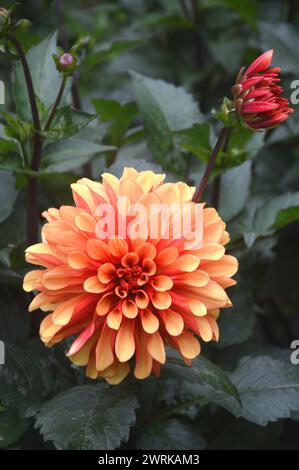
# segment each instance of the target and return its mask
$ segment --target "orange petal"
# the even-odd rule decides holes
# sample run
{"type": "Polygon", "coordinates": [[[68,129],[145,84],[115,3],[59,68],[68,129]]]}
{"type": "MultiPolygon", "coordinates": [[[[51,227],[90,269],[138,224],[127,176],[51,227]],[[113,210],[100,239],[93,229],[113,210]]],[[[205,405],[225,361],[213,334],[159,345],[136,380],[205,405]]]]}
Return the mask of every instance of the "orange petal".
{"type": "Polygon", "coordinates": [[[146,242],[142,242],[136,247],[135,251],[141,261],[142,261],[146,258],[150,259],[154,259],[156,255],[157,251],[154,245],[150,243],[146,242]]]}
{"type": "Polygon", "coordinates": [[[122,312],[127,318],[132,319],[136,317],[138,313],[138,308],[135,302],[131,300],[124,300],[122,303],[122,312]]]}
{"type": "Polygon", "coordinates": [[[150,334],[154,333],[158,330],[159,326],[159,321],[157,317],[148,309],[141,314],[141,321],[143,329],[145,332],[150,334]]]}
{"type": "MultiPolygon", "coordinates": [[[[95,325],[92,321],[81,333],[75,340],[72,344],[69,350],[66,354],[66,356],[70,357],[72,361],[74,357],[74,356],[78,354],[83,349],[85,349],[85,345],[88,344],[89,349],[88,350],[88,356],[89,354],[90,348],[94,341],[95,340],[91,341],[91,338],[93,334],[95,329],[95,325]]],[[[79,365],[84,365],[83,363],[79,365]]],[[[88,361],[85,363],[86,365],[88,361]]]]}
{"type": "Polygon", "coordinates": [[[27,248],[25,252],[26,252],[26,259],[29,263],[34,264],[41,265],[46,267],[60,265],[61,261],[57,257],[54,251],[50,247],[47,243],[38,243],[27,248]]]}
{"type": "Polygon", "coordinates": [[[155,307],[160,310],[163,310],[169,308],[172,302],[172,298],[169,292],[164,292],[154,291],[151,297],[152,302],[155,307]]]}
{"type": "Polygon", "coordinates": [[[98,371],[102,371],[111,365],[114,361],[114,356],[112,347],[113,345],[112,340],[114,333],[108,326],[104,326],[97,344],[95,353],[96,355],[96,367],[98,371]]]}
{"type": "Polygon", "coordinates": [[[124,255],[121,259],[121,263],[123,267],[131,267],[137,264],[139,260],[139,259],[138,255],[134,252],[128,252],[128,253],[124,255]]]}
{"type": "Polygon", "coordinates": [[[94,233],[95,229],[96,223],[95,219],[89,213],[85,212],[80,212],[82,213],[77,214],[75,218],[75,224],[78,229],[84,232],[94,233]]]}
{"type": "Polygon", "coordinates": [[[102,297],[97,304],[96,309],[96,311],[99,316],[103,316],[105,315],[113,309],[115,304],[115,297],[113,293],[108,293],[102,296],[102,297]]]}
{"type": "Polygon", "coordinates": [[[184,322],[182,316],[178,313],[171,310],[168,310],[164,312],[163,316],[162,316],[164,321],[167,332],[172,336],[177,336],[181,334],[184,328],[184,322]]]}
{"type": "Polygon", "coordinates": [[[25,276],[23,282],[23,289],[27,292],[31,292],[33,289],[34,291],[34,286],[35,282],[39,280],[41,276],[44,272],[44,270],[35,270],[28,272],[25,276]]]}
{"type": "Polygon", "coordinates": [[[90,259],[86,254],[85,252],[79,251],[73,251],[68,255],[67,260],[68,264],[71,268],[76,269],[81,269],[85,268],[90,265],[90,259]]]}
{"type": "Polygon", "coordinates": [[[142,263],[143,268],[143,272],[148,275],[151,276],[155,274],[156,270],[156,263],[151,259],[145,258],[142,263]]]}
{"type": "Polygon", "coordinates": [[[78,207],[87,211],[91,213],[94,213],[96,205],[93,199],[89,188],[83,184],[78,183],[74,183],[70,185],[73,193],[73,197],[77,207],[78,207]]]}
{"type": "Polygon", "coordinates": [[[197,339],[190,333],[186,331],[184,331],[181,335],[176,337],[176,340],[178,344],[178,346],[183,357],[187,359],[193,359],[199,355],[201,350],[200,345],[197,339]]]}
{"type": "Polygon", "coordinates": [[[227,305],[229,299],[226,293],[223,288],[219,286],[216,282],[210,281],[206,286],[198,289],[198,295],[202,302],[206,305],[207,309],[219,308],[227,305]]]}
{"type": "Polygon", "coordinates": [[[173,263],[172,268],[174,270],[179,270],[189,272],[195,271],[198,267],[200,261],[198,257],[198,256],[186,254],[181,256],[173,263]]]}
{"type": "Polygon", "coordinates": [[[98,277],[100,281],[101,282],[105,284],[109,283],[110,282],[115,278],[116,272],[115,266],[111,263],[106,263],[102,265],[101,265],[98,270],[98,277]]]}
{"type": "Polygon", "coordinates": [[[136,294],[135,298],[135,302],[138,308],[143,309],[147,308],[147,307],[149,303],[149,298],[146,292],[142,290],[139,290],[136,294]]]}
{"type": "Polygon", "coordinates": [[[152,358],[159,362],[159,363],[164,364],[166,360],[166,357],[164,344],[162,339],[161,336],[158,331],[148,336],[147,347],[147,349],[152,358]]]}
{"type": "Polygon", "coordinates": [[[147,193],[152,189],[154,181],[154,173],[150,171],[142,171],[144,172],[140,172],[136,178],[136,182],[139,186],[142,189],[143,193],[147,193]]]}
{"type": "Polygon", "coordinates": [[[154,289],[158,291],[166,291],[171,289],[173,285],[173,281],[172,280],[169,276],[163,275],[157,275],[151,280],[151,284],[154,289]]]}
{"type": "Polygon", "coordinates": [[[106,261],[110,259],[110,252],[108,247],[106,243],[101,240],[93,238],[87,240],[86,247],[87,254],[93,259],[96,260],[106,261]]]}
{"type": "Polygon", "coordinates": [[[88,278],[85,281],[83,286],[86,292],[93,293],[101,293],[105,291],[106,291],[107,287],[105,284],[100,283],[98,277],[96,276],[92,276],[88,278]]]}
{"type": "Polygon", "coordinates": [[[219,338],[219,328],[217,323],[215,319],[212,315],[208,315],[207,318],[209,322],[213,332],[213,339],[218,342],[219,338]]]}
{"type": "Polygon", "coordinates": [[[128,246],[126,241],[122,239],[110,239],[108,242],[108,246],[110,251],[112,255],[118,258],[120,258],[125,255],[128,251],[128,246]]]}
{"type": "Polygon", "coordinates": [[[207,314],[207,309],[204,303],[198,300],[194,299],[188,299],[187,302],[186,302],[189,307],[191,311],[195,316],[199,316],[201,317],[207,314]]]}
{"type": "Polygon", "coordinates": [[[206,264],[205,263],[204,270],[212,277],[223,277],[221,276],[228,277],[232,276],[237,272],[238,266],[238,262],[236,258],[230,255],[225,255],[218,261],[210,262],[206,264]]]}
{"type": "Polygon", "coordinates": [[[85,373],[88,378],[92,379],[96,379],[98,376],[98,372],[96,368],[96,364],[95,357],[94,355],[89,361],[87,368],[85,373]]]}
{"type": "Polygon", "coordinates": [[[119,330],[120,325],[122,320],[122,314],[119,310],[115,309],[108,314],[107,319],[107,323],[110,328],[115,330],[119,330]]]}
{"type": "Polygon", "coordinates": [[[138,379],[145,379],[150,375],[152,368],[153,361],[152,356],[148,353],[147,348],[147,339],[145,334],[140,330],[136,336],[136,356],[135,363],[134,376],[138,379]]]}
{"type": "Polygon", "coordinates": [[[172,183],[166,183],[161,186],[155,190],[155,192],[159,197],[162,203],[169,204],[180,203],[181,197],[180,191],[176,184],[172,183]]]}
{"type": "Polygon", "coordinates": [[[115,374],[111,377],[108,377],[104,379],[111,385],[117,385],[123,381],[129,373],[130,369],[130,367],[128,363],[126,362],[124,363],[119,363],[116,370],[115,374]]]}
{"type": "Polygon", "coordinates": [[[115,346],[115,352],[120,362],[125,362],[129,360],[133,356],[135,351],[134,328],[134,321],[130,320],[125,320],[122,324],[117,334],[115,346]]]}
{"type": "Polygon", "coordinates": [[[39,308],[50,303],[53,299],[53,297],[49,295],[47,295],[43,293],[38,293],[40,294],[36,295],[30,304],[28,308],[28,311],[31,312],[39,308]]]}
{"type": "Polygon", "coordinates": [[[221,244],[212,242],[204,242],[202,248],[196,251],[196,253],[201,260],[218,260],[222,258],[225,252],[225,249],[221,244]]]}
{"type": "Polygon", "coordinates": [[[175,277],[175,284],[183,284],[196,287],[202,287],[206,285],[209,281],[210,280],[209,276],[205,271],[201,270],[199,270],[192,272],[182,273],[176,276],[175,277]]]}
{"type": "Polygon", "coordinates": [[[54,311],[52,317],[52,321],[57,325],[65,325],[69,323],[70,319],[71,319],[75,309],[78,302],[78,298],[76,297],[61,303],[54,311]]]}
{"type": "MultiPolygon", "coordinates": [[[[88,364],[91,349],[94,343],[94,338],[90,338],[83,341],[80,337],[80,341],[82,345],[78,350],[75,344],[75,347],[73,343],[71,348],[67,354],[72,363],[79,366],[83,366],[88,364]],[[72,351],[73,345],[76,349],[76,352],[72,353],[72,351]]],[[[85,333],[85,330],[82,332],[85,333]]],[[[82,335],[79,336],[82,337],[82,335]]]]}
{"type": "Polygon", "coordinates": [[[223,234],[223,224],[220,222],[208,222],[208,223],[204,225],[203,240],[206,242],[220,242],[221,238],[223,234]]]}
{"type": "Polygon", "coordinates": [[[120,183],[119,191],[119,195],[128,197],[131,202],[131,203],[135,203],[140,197],[143,193],[139,185],[135,182],[129,179],[122,179],[120,183]]]}
{"type": "Polygon", "coordinates": [[[156,264],[159,266],[166,266],[171,265],[177,260],[179,253],[178,249],[175,247],[167,247],[169,248],[162,249],[157,255],[155,259],[156,264]]]}
{"type": "Polygon", "coordinates": [[[201,338],[206,342],[208,342],[212,340],[213,336],[213,331],[210,324],[208,319],[204,317],[205,318],[196,318],[196,320],[200,333],[201,338]]]}

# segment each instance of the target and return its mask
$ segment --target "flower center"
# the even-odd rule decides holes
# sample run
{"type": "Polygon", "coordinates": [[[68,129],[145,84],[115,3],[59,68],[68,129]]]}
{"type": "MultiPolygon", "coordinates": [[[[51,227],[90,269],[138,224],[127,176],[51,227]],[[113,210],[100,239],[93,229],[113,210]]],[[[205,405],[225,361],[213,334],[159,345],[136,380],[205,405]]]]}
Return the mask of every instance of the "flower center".
{"type": "Polygon", "coordinates": [[[138,281],[142,273],[142,269],[140,265],[136,265],[131,267],[118,268],[117,270],[117,274],[120,286],[127,290],[131,290],[139,287],[138,285],[138,281]]]}

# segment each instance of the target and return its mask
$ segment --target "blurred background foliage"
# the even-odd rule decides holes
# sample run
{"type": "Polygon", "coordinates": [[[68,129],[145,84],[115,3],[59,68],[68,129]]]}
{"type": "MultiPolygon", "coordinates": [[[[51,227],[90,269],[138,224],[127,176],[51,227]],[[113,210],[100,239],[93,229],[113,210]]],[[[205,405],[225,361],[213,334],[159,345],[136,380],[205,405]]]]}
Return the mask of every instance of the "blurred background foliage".
{"type": "MultiPolygon", "coordinates": [[[[244,128],[232,134],[225,155],[225,167],[217,166],[213,177],[222,176],[217,195],[210,184],[205,198],[208,204],[218,204],[232,237],[228,250],[239,258],[238,285],[230,290],[234,306],[220,315],[221,338],[219,344],[205,345],[203,354],[189,371],[174,360],[164,368],[160,381],[152,378],[138,384],[133,380],[110,390],[106,384],[85,381],[82,371],[70,366],[63,354],[63,345],[48,351],[38,341],[38,326],[43,313],[27,314],[28,297],[21,289],[22,277],[28,269],[23,255],[26,244],[26,187],[31,170],[28,159],[32,129],[26,91],[18,66],[12,66],[16,58],[11,51],[0,53],[1,80],[5,83],[5,105],[0,105],[0,282],[0,338],[6,342],[6,365],[0,370],[0,448],[47,449],[57,448],[94,449],[134,448],[151,449],[278,449],[298,449],[299,391],[299,366],[290,364],[291,342],[299,337],[298,290],[299,260],[299,118],[296,112],[278,129],[254,133],[244,128]]],[[[32,70],[38,87],[39,106],[45,117],[57,94],[59,81],[52,57],[57,43],[67,50],[81,38],[86,44],[72,91],[70,81],[65,100],[46,139],[38,180],[40,212],[49,207],[71,203],[70,183],[87,173],[97,180],[104,169],[119,175],[125,165],[166,171],[169,180],[182,179],[193,185],[199,181],[220,127],[217,117],[223,95],[228,96],[240,67],[249,63],[262,51],[274,47],[274,66],[281,66],[285,96],[290,97],[292,81],[299,77],[299,9],[296,0],[167,0],[63,1],[27,0],[19,2],[18,17],[31,19],[35,26],[17,35],[26,51],[30,49],[32,70]],[[77,114],[70,106],[82,111],[77,114]]]]}

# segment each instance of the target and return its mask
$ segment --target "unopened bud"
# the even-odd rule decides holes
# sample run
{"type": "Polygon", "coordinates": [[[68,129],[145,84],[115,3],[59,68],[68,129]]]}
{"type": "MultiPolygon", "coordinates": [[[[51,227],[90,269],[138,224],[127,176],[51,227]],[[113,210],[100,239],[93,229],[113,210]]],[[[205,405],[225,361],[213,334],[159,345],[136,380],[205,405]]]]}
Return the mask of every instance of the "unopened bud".
{"type": "Polygon", "coordinates": [[[57,69],[61,72],[65,74],[72,74],[74,71],[76,67],[78,62],[76,57],[74,54],[63,52],[60,48],[58,51],[58,55],[53,55],[54,60],[56,64],[57,69]]]}
{"type": "Polygon", "coordinates": [[[68,68],[73,65],[75,60],[73,56],[72,55],[68,53],[64,53],[59,59],[59,63],[62,68],[68,68]]]}

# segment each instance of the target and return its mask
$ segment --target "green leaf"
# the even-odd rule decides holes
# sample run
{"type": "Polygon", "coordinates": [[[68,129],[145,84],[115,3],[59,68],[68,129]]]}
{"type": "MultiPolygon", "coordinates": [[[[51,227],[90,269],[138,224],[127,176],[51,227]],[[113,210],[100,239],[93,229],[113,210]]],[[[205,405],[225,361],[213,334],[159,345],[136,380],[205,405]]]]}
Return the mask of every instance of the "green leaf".
{"type": "MultiPolygon", "coordinates": [[[[46,110],[54,103],[61,83],[61,76],[57,70],[52,55],[56,52],[57,32],[48,36],[37,45],[31,48],[26,55],[28,63],[32,76],[35,94],[46,110]]],[[[13,95],[18,113],[26,122],[32,119],[29,99],[22,67],[18,61],[13,70],[12,87],[13,85],[13,95]]]]}
{"type": "Polygon", "coordinates": [[[221,0],[217,2],[221,4],[222,4],[233,10],[235,12],[248,23],[251,27],[255,28],[256,26],[257,6],[250,0],[243,0],[241,4],[238,0],[221,0]]]}
{"type": "Polygon", "coordinates": [[[0,171],[0,222],[6,219],[10,214],[12,212],[13,206],[17,197],[18,192],[15,186],[15,178],[10,172],[6,171],[0,171]]]}
{"type": "Polygon", "coordinates": [[[175,150],[174,138],[172,131],[188,128],[197,122],[202,121],[202,116],[199,111],[197,105],[190,94],[186,92],[184,88],[175,86],[160,80],[151,79],[136,73],[132,72],[133,85],[135,94],[144,119],[145,134],[148,146],[158,163],[171,170],[176,173],[180,173],[182,169],[182,163],[179,159],[179,155],[175,150]]]}
{"type": "MultiPolygon", "coordinates": [[[[233,397],[234,401],[240,402],[240,398],[237,390],[226,373],[211,362],[207,358],[200,356],[192,361],[192,366],[188,367],[182,362],[176,359],[169,358],[168,362],[162,371],[161,378],[164,380],[178,380],[178,386],[183,381],[187,386],[196,385],[208,385],[216,391],[220,392],[226,396],[233,397]]],[[[174,388],[172,393],[176,393],[175,388],[174,388]]]]}
{"type": "Polygon", "coordinates": [[[85,59],[84,63],[89,66],[93,66],[102,63],[103,61],[110,60],[114,58],[132,48],[141,45],[145,39],[140,39],[126,40],[111,42],[113,43],[108,43],[101,46],[101,49],[93,53],[88,54],[85,59]]]}
{"type": "Polygon", "coordinates": [[[86,126],[97,117],[96,115],[80,111],[74,109],[69,106],[62,107],[64,108],[59,108],[57,111],[50,130],[46,133],[46,137],[52,140],[56,140],[68,138],[79,132],[83,128],[86,126]]]}
{"type": "Polygon", "coordinates": [[[237,129],[233,129],[230,134],[228,148],[225,160],[226,165],[234,166],[243,162],[247,158],[252,158],[258,154],[259,150],[263,147],[264,143],[265,136],[265,132],[254,132],[241,124],[237,129]]]}
{"type": "Polygon", "coordinates": [[[7,153],[4,155],[0,156],[0,171],[3,170],[10,171],[8,172],[18,173],[26,175],[36,175],[37,173],[24,166],[24,164],[21,159],[20,155],[15,154],[11,153],[7,153]]]}
{"type": "Polygon", "coordinates": [[[108,121],[112,121],[112,123],[109,132],[111,136],[111,143],[117,147],[121,145],[124,138],[126,132],[134,118],[138,115],[138,109],[135,103],[131,102],[123,104],[113,100],[93,99],[92,102],[96,110],[100,117],[103,122],[108,121]]]}
{"type": "Polygon", "coordinates": [[[251,181],[251,168],[252,164],[250,160],[245,162],[229,170],[222,175],[221,176],[221,180],[220,204],[219,211],[224,220],[229,221],[241,212],[244,207],[249,196],[250,185],[251,181]]]}
{"type": "Polygon", "coordinates": [[[174,133],[179,146],[185,150],[196,156],[202,160],[207,161],[212,151],[212,147],[210,141],[210,127],[209,123],[205,122],[200,124],[194,124],[192,128],[181,130],[174,133]]]}
{"type": "MultiPolygon", "coordinates": [[[[14,300],[14,296],[2,293],[0,303],[0,330],[1,334],[0,339],[6,342],[18,343],[19,344],[28,339],[30,332],[30,317],[25,305],[19,306],[14,300]]],[[[1,285],[2,281],[3,272],[1,267],[0,272],[1,285]]],[[[18,288],[20,289],[20,285],[22,279],[18,278],[18,288]]]]}
{"type": "Polygon", "coordinates": [[[88,162],[95,156],[99,154],[115,150],[115,147],[102,145],[76,137],[72,137],[72,138],[49,144],[45,148],[41,171],[45,173],[65,172],[66,171],[72,170],[88,162]]]}
{"type": "Polygon", "coordinates": [[[158,422],[144,427],[140,429],[137,435],[137,448],[144,450],[197,450],[204,449],[207,445],[205,441],[200,434],[197,425],[185,419],[170,418],[170,419],[158,422]]]}
{"type": "Polygon", "coordinates": [[[59,395],[44,405],[37,417],[36,425],[46,440],[52,440],[58,449],[71,450],[113,450],[129,437],[130,428],[135,422],[135,410],[137,406],[137,401],[132,390],[127,387],[119,386],[110,387],[103,382],[95,385],[88,385],[75,387],[59,395]]]}
{"type": "Polygon", "coordinates": [[[0,401],[5,406],[17,409],[23,415],[29,416],[35,413],[35,409],[50,395],[53,385],[53,380],[46,362],[45,358],[33,351],[23,349],[5,343],[5,364],[0,367],[0,401]]]}
{"type": "Polygon", "coordinates": [[[6,127],[4,125],[0,124],[0,153],[15,152],[18,150],[17,144],[15,140],[9,139],[7,139],[6,127]]]}
{"type": "Polygon", "coordinates": [[[220,338],[219,343],[215,343],[216,349],[243,343],[250,338],[253,330],[256,314],[256,307],[246,285],[244,285],[244,281],[243,279],[238,282],[238,286],[231,290],[230,297],[234,306],[229,311],[224,309],[221,313],[218,321],[220,333],[220,338]]]}
{"type": "Polygon", "coordinates": [[[245,227],[244,234],[244,238],[247,246],[251,246],[258,237],[270,235],[275,232],[276,223],[278,228],[280,228],[294,221],[299,219],[299,192],[294,193],[289,193],[274,197],[266,202],[260,207],[256,208],[251,219],[250,225],[245,227]]]}
{"type": "Polygon", "coordinates": [[[22,435],[24,434],[28,427],[29,421],[19,416],[17,412],[11,408],[7,410],[0,410],[0,448],[4,449],[10,446],[19,440],[22,435]]]}
{"type": "Polygon", "coordinates": [[[289,418],[292,411],[299,411],[299,375],[298,368],[293,365],[289,362],[285,362],[266,356],[261,356],[253,358],[246,357],[241,360],[239,365],[235,372],[231,375],[231,379],[240,393],[242,404],[242,408],[231,401],[222,404],[230,411],[237,416],[240,416],[259,425],[264,426],[269,422],[276,421],[281,418],[289,418]]]}
{"type": "Polygon", "coordinates": [[[26,202],[24,195],[21,191],[14,205],[13,210],[8,218],[0,224],[0,231],[1,235],[0,242],[0,248],[6,248],[9,244],[9,246],[18,245],[22,243],[26,240],[26,212],[24,209],[26,202]]]}

